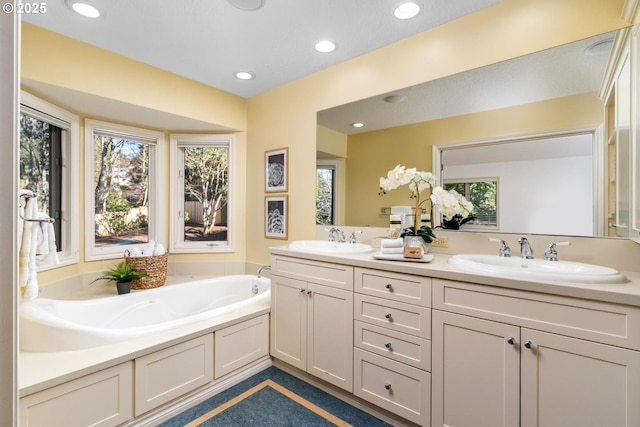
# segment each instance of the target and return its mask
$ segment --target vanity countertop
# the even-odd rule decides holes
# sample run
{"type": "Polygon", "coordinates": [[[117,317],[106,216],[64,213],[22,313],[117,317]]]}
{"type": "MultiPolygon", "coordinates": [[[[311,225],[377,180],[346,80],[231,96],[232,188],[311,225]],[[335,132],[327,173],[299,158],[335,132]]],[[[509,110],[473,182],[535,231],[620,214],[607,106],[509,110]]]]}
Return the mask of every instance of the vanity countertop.
{"type": "Polygon", "coordinates": [[[627,278],[629,282],[618,284],[589,284],[525,280],[464,272],[456,269],[448,264],[449,255],[430,252],[434,259],[427,263],[420,263],[397,261],[375,260],[372,254],[344,255],[320,254],[290,250],[286,246],[270,247],[270,254],[302,258],[317,261],[327,262],[415,275],[501,287],[513,289],[538,292],[635,306],[640,306],[640,272],[628,271],[621,271],[627,278]]]}

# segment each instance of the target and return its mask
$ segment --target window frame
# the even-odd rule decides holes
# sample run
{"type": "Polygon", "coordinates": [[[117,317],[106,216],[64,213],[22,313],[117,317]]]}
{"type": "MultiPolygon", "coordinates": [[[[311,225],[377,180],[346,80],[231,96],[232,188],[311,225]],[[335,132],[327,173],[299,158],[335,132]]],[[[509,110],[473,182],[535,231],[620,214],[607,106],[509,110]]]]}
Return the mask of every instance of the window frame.
{"type": "Polygon", "coordinates": [[[79,256],[80,228],[74,225],[80,223],[80,117],[58,106],[45,101],[25,91],[20,91],[20,112],[50,123],[62,129],[61,154],[63,164],[61,189],[62,193],[61,204],[61,237],[63,250],[58,252],[58,265],[44,265],[38,266],[38,271],[44,271],[79,263],[79,256]]]}
{"type": "Polygon", "coordinates": [[[315,224],[318,226],[323,226],[334,225],[338,224],[338,217],[340,210],[340,201],[339,197],[340,189],[339,181],[340,177],[340,164],[338,160],[324,159],[316,161],[316,177],[318,169],[329,169],[333,170],[333,174],[332,203],[332,216],[333,220],[332,224],[315,224]]]}
{"type": "Polygon", "coordinates": [[[236,177],[235,176],[235,137],[230,134],[170,134],[170,176],[171,190],[170,194],[169,251],[175,253],[230,253],[235,252],[235,217],[234,206],[236,177]],[[198,242],[184,240],[184,156],[180,148],[186,145],[197,146],[228,146],[228,165],[229,187],[227,201],[227,237],[226,244],[207,241],[198,242]]]}
{"type": "Polygon", "coordinates": [[[166,240],[165,225],[165,195],[166,184],[161,172],[165,163],[165,133],[147,129],[91,119],[85,119],[85,175],[86,179],[85,188],[85,260],[90,261],[111,259],[123,257],[126,249],[142,248],[146,244],[114,245],[96,247],[93,229],[95,224],[95,190],[94,186],[95,166],[95,149],[94,136],[96,132],[120,135],[125,138],[150,144],[149,179],[149,215],[148,238],[164,245],[166,240]]]}

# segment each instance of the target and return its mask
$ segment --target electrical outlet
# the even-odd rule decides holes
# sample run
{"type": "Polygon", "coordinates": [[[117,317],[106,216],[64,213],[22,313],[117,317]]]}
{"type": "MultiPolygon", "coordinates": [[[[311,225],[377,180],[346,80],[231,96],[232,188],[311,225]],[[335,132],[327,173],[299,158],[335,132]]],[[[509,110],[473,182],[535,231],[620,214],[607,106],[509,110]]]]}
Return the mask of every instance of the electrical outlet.
{"type": "Polygon", "coordinates": [[[435,237],[430,244],[431,247],[447,248],[448,246],[448,237],[435,237]]]}

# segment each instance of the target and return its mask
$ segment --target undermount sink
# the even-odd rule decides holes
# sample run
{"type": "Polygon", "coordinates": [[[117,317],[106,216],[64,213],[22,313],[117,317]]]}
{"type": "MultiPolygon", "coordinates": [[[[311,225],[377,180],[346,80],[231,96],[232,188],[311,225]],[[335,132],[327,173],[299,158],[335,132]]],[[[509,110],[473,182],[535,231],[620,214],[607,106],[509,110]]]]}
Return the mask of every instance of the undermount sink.
{"type": "Polygon", "coordinates": [[[337,242],[333,242],[322,240],[301,240],[292,242],[288,246],[289,249],[293,250],[313,253],[330,254],[362,254],[374,252],[374,248],[367,244],[359,243],[337,242]]]}
{"type": "Polygon", "coordinates": [[[549,261],[542,259],[526,259],[518,257],[503,257],[495,255],[471,254],[453,255],[449,260],[449,264],[460,270],[477,273],[488,274],[505,277],[561,282],[602,284],[623,283],[627,281],[626,277],[615,269],[597,265],[566,261],[549,261]]]}

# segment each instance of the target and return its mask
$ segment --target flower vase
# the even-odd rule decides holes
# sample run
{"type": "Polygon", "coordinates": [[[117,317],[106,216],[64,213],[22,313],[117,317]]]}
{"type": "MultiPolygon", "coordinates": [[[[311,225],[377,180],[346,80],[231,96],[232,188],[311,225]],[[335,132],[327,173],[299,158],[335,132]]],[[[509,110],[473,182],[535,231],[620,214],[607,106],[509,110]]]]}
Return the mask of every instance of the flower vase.
{"type": "Polygon", "coordinates": [[[404,237],[404,257],[414,259],[421,259],[426,251],[424,246],[422,237],[414,235],[408,235],[404,237]]]}

